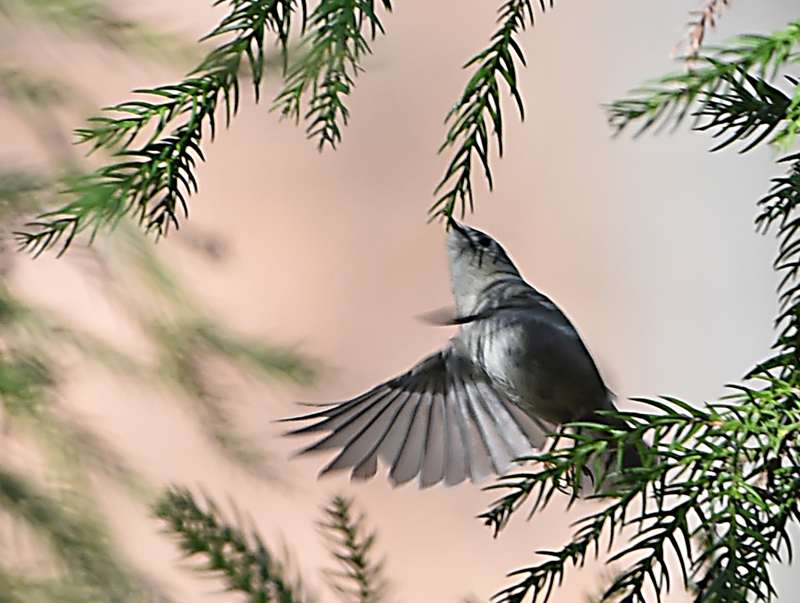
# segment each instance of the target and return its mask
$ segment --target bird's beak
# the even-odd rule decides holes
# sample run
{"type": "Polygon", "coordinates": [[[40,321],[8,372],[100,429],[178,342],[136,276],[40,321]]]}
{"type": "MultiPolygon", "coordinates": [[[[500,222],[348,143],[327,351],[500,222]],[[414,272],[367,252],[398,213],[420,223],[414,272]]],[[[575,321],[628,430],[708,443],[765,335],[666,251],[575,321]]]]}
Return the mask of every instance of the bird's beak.
{"type": "Polygon", "coordinates": [[[461,225],[454,219],[450,216],[448,219],[448,226],[452,228],[461,235],[469,240],[469,236],[465,228],[461,225]]]}

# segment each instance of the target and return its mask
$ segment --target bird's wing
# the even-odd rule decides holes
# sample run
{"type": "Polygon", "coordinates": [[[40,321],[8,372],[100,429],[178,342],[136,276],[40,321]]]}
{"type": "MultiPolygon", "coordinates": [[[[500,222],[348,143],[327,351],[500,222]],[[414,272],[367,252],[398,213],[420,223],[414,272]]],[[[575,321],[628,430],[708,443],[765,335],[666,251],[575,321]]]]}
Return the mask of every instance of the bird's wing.
{"type": "Polygon", "coordinates": [[[450,305],[420,314],[417,318],[422,321],[437,326],[452,326],[457,324],[457,311],[455,305],[450,305]]]}
{"type": "Polygon", "coordinates": [[[352,479],[369,479],[376,474],[378,457],[390,467],[389,478],[396,485],[405,483],[417,476],[421,487],[428,487],[442,481],[447,485],[455,485],[467,479],[478,482],[493,474],[503,474],[510,468],[514,459],[529,454],[533,448],[541,448],[552,426],[527,415],[493,388],[487,375],[467,359],[448,347],[418,362],[411,370],[380,385],[354,399],[325,407],[317,412],[285,420],[315,420],[312,424],[291,431],[286,435],[331,432],[299,453],[341,448],[339,453],[320,473],[352,468],[352,479]]]}

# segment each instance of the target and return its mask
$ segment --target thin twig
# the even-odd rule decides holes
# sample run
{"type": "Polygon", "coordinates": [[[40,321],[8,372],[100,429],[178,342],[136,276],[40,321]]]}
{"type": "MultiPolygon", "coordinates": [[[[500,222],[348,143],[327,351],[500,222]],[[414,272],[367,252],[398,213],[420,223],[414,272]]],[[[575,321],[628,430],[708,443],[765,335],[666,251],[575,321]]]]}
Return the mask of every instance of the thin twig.
{"type": "Polygon", "coordinates": [[[673,50],[672,55],[679,56],[682,48],[686,43],[686,53],[682,56],[687,60],[696,57],[703,42],[708,28],[715,29],[717,20],[731,5],[732,0],[706,0],[702,8],[691,12],[693,20],[688,23],[686,27],[686,33],[673,50]]]}

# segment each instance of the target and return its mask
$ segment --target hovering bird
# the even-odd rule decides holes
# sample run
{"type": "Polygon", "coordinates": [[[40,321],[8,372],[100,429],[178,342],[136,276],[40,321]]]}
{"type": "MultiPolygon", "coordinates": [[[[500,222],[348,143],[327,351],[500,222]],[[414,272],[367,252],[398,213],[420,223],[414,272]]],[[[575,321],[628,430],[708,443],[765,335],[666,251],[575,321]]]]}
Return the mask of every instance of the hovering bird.
{"type": "MultiPolygon", "coordinates": [[[[406,372],[353,399],[324,405],[320,410],[284,421],[313,421],[309,425],[290,431],[287,435],[328,433],[300,454],[339,448],[338,454],[322,469],[321,473],[350,469],[352,479],[367,480],[376,474],[379,457],[389,468],[389,479],[395,486],[417,478],[420,488],[443,482],[450,487],[469,479],[475,482],[506,473],[517,459],[543,447],[545,440],[565,422],[587,421],[625,428],[625,422],[615,417],[597,415],[598,410],[614,410],[613,397],[574,326],[550,299],[525,282],[503,248],[490,235],[450,219],[447,245],[451,288],[455,299],[456,316],[447,322],[460,328],[444,348],[423,359],[406,372]]],[[[623,467],[641,465],[638,451],[632,446],[623,452],[623,467]]]]}

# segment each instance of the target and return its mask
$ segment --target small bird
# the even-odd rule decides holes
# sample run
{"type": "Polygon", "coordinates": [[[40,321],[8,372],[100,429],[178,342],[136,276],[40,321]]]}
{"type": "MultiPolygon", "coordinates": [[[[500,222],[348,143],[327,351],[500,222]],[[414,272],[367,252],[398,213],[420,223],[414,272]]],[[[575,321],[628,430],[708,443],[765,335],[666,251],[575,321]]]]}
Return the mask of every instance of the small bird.
{"type": "MultiPolygon", "coordinates": [[[[574,326],[550,299],[525,282],[503,248],[490,235],[450,219],[447,246],[451,288],[455,299],[456,315],[449,323],[460,327],[444,348],[423,359],[406,372],[353,399],[324,405],[321,410],[284,421],[315,421],[285,435],[329,432],[326,436],[299,453],[342,449],[320,473],[351,469],[351,479],[367,480],[376,474],[379,457],[389,468],[389,480],[397,486],[416,478],[422,489],[441,482],[451,487],[467,479],[476,482],[508,472],[516,459],[543,447],[546,438],[565,422],[586,421],[626,428],[623,420],[595,413],[599,410],[614,410],[613,397],[574,326]]],[[[624,450],[623,467],[642,464],[634,447],[624,450]]]]}

